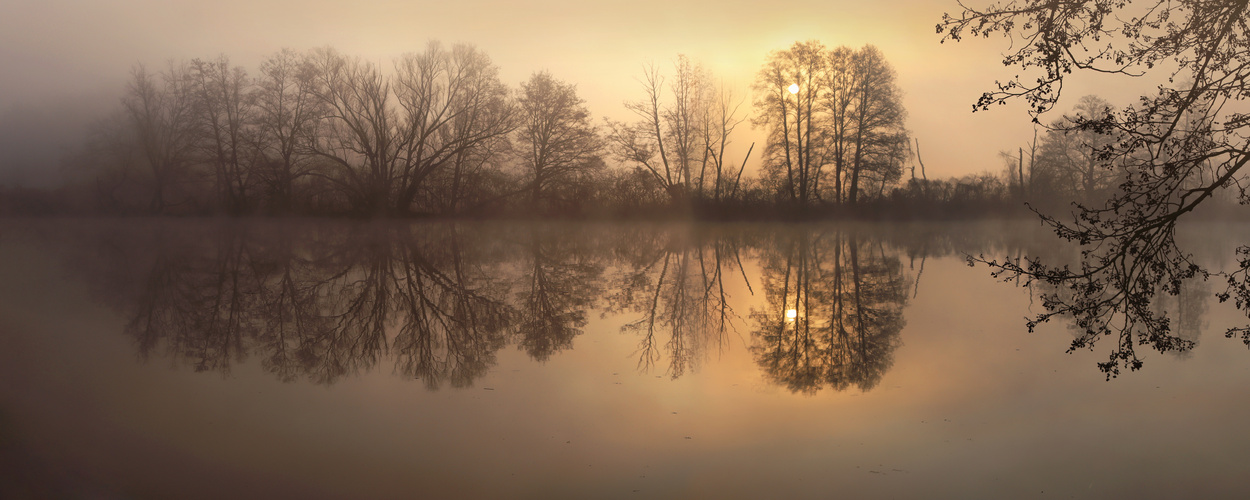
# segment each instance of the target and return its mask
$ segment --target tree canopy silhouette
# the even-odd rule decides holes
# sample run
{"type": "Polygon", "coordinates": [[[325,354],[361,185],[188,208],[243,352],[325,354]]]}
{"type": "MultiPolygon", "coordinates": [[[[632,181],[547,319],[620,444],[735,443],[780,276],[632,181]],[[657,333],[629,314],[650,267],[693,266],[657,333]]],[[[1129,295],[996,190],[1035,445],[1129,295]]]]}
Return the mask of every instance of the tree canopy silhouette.
{"type": "MultiPolygon", "coordinates": [[[[1232,299],[1243,311],[1250,303],[1250,245],[1238,248],[1239,266],[1229,273],[1203,267],[1176,244],[1177,221],[1224,190],[1233,190],[1242,204],[1250,203],[1242,170],[1250,160],[1250,117],[1243,106],[1250,95],[1250,36],[1246,0],[1192,0],[1151,2],[1144,6],[1118,0],[1079,0],[1063,2],[1027,0],[997,3],[983,9],[964,7],[962,14],[946,15],[936,28],[945,40],[1002,35],[1012,39],[1012,48],[1004,57],[1003,64],[1025,71],[981,96],[974,109],[981,110],[1019,98],[1028,103],[1035,120],[1059,102],[1065,79],[1076,73],[1099,73],[1140,77],[1165,71],[1167,78],[1153,95],[1142,96],[1136,104],[1078,116],[1055,124],[1059,129],[1105,135],[1092,155],[1098,169],[1120,169],[1124,180],[1106,201],[1079,204],[1070,223],[1047,214],[1041,217],[1060,236],[1085,247],[1078,267],[1058,266],[1027,258],[984,261],[996,269],[995,275],[1019,283],[1060,285],[1064,293],[1042,293],[1046,311],[1027,323],[1030,328],[1057,315],[1071,316],[1081,331],[1071,348],[1089,348],[1102,337],[1118,337],[1117,347],[1100,367],[1110,378],[1119,374],[1122,364],[1134,370],[1143,365],[1133,347],[1147,344],[1161,351],[1190,349],[1194,342],[1171,333],[1170,317],[1149,305],[1159,291],[1176,296],[1187,279],[1219,277],[1227,281],[1227,288],[1216,295],[1222,300],[1232,299]]],[[[1227,333],[1250,344],[1250,325],[1228,329],[1227,333]]]]}

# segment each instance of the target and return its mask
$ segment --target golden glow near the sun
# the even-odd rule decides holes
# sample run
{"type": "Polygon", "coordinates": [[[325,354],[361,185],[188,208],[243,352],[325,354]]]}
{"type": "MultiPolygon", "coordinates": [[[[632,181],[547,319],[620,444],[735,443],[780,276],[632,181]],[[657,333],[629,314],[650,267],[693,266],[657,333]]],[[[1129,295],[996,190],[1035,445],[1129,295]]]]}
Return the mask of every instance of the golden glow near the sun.
{"type": "Polygon", "coordinates": [[[788,87],[788,91],[792,94],[796,94],[799,92],[799,88],[798,84],[792,84],[788,87]]]}

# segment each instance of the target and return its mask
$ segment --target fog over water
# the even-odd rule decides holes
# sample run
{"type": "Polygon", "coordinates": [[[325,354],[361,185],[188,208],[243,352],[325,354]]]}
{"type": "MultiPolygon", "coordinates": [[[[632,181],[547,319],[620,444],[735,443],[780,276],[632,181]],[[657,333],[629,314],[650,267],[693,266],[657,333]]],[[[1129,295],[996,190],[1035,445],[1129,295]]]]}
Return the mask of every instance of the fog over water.
{"type": "Polygon", "coordinates": [[[973,2],[802,0],[768,5],[747,1],[499,2],[300,1],[7,0],[0,7],[0,498],[1249,498],[1250,224],[1245,216],[1250,158],[1250,3],[1209,0],[1143,5],[1090,0],[973,2]]]}

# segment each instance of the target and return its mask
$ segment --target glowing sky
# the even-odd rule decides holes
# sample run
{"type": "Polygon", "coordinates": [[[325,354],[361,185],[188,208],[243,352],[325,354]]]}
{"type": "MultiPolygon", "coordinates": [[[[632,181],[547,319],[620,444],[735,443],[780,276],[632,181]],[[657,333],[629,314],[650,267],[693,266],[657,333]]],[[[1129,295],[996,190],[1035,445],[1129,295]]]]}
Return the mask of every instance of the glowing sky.
{"type": "MultiPolygon", "coordinates": [[[[619,119],[630,117],[621,102],[642,98],[637,78],[643,65],[653,61],[665,69],[679,52],[701,62],[744,97],[750,84],[769,51],[786,48],[797,40],[818,39],[828,46],[876,44],[896,69],[909,114],[907,126],[919,140],[930,178],[1000,170],[999,150],[1013,149],[1031,139],[1032,129],[1023,107],[1005,107],[989,113],[971,113],[971,103],[996,80],[1015,75],[998,61],[1008,41],[1000,38],[940,44],[934,28],[944,12],[959,9],[954,0],[797,0],[773,3],[756,1],[635,0],[623,2],[529,0],[522,2],[495,0],[426,1],[226,0],[194,2],[162,0],[2,0],[0,8],[0,132],[43,130],[14,122],[32,120],[55,124],[66,108],[100,100],[91,113],[98,114],[118,98],[130,67],[138,63],[159,67],[166,60],[225,55],[254,72],[259,60],[285,46],[299,50],[326,45],[389,66],[392,56],[422,49],[428,40],[474,43],[493,58],[506,82],[515,85],[536,71],[546,69],[560,79],[575,83],[594,114],[619,119]]],[[[1112,89],[1077,86],[1069,90],[1069,100],[1097,91],[1115,103],[1126,102],[1112,89]]],[[[744,128],[735,141],[742,148],[763,134],[744,128]]],[[[0,139],[1,148],[32,143],[0,139]]],[[[64,118],[68,124],[82,116],[64,118]]]]}

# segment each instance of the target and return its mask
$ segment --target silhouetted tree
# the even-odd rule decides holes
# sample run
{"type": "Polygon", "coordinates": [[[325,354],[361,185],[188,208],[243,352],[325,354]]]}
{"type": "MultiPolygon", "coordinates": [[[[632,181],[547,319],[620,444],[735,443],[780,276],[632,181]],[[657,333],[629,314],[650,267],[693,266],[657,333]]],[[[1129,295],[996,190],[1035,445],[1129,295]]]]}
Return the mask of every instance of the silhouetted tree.
{"type": "Polygon", "coordinates": [[[304,152],[306,143],[310,140],[320,111],[312,92],[315,75],[311,66],[301,55],[291,49],[284,49],[262,61],[255,91],[256,119],[259,146],[264,157],[264,164],[259,172],[263,180],[268,201],[274,211],[285,212],[291,210],[297,182],[312,173],[312,163],[304,152]]]}
{"type": "Polygon", "coordinates": [[[671,99],[666,101],[664,97],[666,79],[655,65],[646,66],[641,82],[647,98],[636,102],[626,102],[626,107],[639,117],[640,121],[630,124],[609,121],[610,133],[608,139],[613,154],[619,161],[631,166],[640,166],[650,173],[672,202],[684,202],[694,193],[701,193],[702,185],[701,173],[695,173],[696,166],[704,173],[709,160],[705,134],[701,134],[709,96],[709,73],[700,65],[694,63],[680,54],[674,64],[675,74],[670,86],[671,99]]]}
{"type": "Polygon", "coordinates": [[[898,182],[902,174],[902,165],[910,154],[909,141],[903,126],[905,112],[901,105],[901,91],[897,88],[894,71],[876,47],[868,45],[856,51],[843,47],[831,50],[815,40],[794,44],[790,49],[772,52],[755,82],[757,116],[756,123],[768,128],[770,136],[766,155],[765,174],[788,199],[802,208],[830,193],[833,202],[858,203],[861,191],[861,177],[872,184],[879,198],[888,186],[898,182]],[[833,167],[832,177],[824,170],[828,165],[833,167]]]}
{"type": "Polygon", "coordinates": [[[498,80],[497,70],[485,54],[468,45],[456,45],[449,50],[433,41],[423,53],[402,55],[395,63],[395,77],[387,79],[375,65],[325,49],[314,51],[310,59],[315,74],[313,90],[324,109],[311,151],[336,166],[332,177],[346,195],[351,206],[363,213],[412,212],[423,196],[437,194],[445,208],[455,212],[467,186],[466,178],[489,160],[495,147],[514,129],[514,111],[505,86],[498,80]],[[431,187],[427,181],[441,174],[442,185],[431,187]]]}
{"type": "Polygon", "coordinates": [[[820,170],[829,159],[827,130],[818,122],[813,112],[824,88],[820,82],[827,77],[825,73],[827,65],[825,45],[813,40],[805,42],[797,42],[788,50],[772,52],[759,74],[754,88],[757,93],[755,105],[759,113],[755,119],[756,124],[769,128],[766,168],[781,169],[772,175],[783,180],[781,190],[788,194],[788,199],[805,208],[819,188],[820,170]]]}
{"type": "Polygon", "coordinates": [[[704,193],[706,176],[711,175],[712,195],[711,200],[718,202],[725,198],[732,198],[736,196],[741,184],[742,174],[754,148],[754,143],[750,147],[735,172],[732,164],[728,162],[726,151],[731,141],[731,135],[738,125],[745,121],[746,117],[739,117],[738,112],[743,102],[735,99],[731,90],[722,85],[716,89],[708,106],[704,110],[705,115],[702,120],[702,141],[706,148],[706,159],[702,162],[698,180],[699,192],[704,193]]]}
{"type": "Polygon", "coordinates": [[[598,158],[601,142],[582,99],[578,97],[574,85],[557,80],[546,72],[538,72],[521,85],[518,107],[520,122],[517,132],[519,147],[522,151],[522,163],[526,171],[531,190],[530,200],[533,210],[540,212],[542,203],[547,196],[562,198],[580,182],[587,182],[587,172],[603,165],[598,158]]]}
{"type": "MultiPolygon", "coordinates": [[[[1223,189],[1238,189],[1242,201],[1250,201],[1242,184],[1242,170],[1250,160],[1250,120],[1238,105],[1250,98],[1250,67],[1243,62],[1250,42],[1246,1],[1215,1],[1159,2],[1142,9],[1124,2],[1085,0],[1061,3],[1030,0],[992,5],[983,9],[966,8],[956,16],[946,15],[937,28],[949,40],[1000,33],[1014,41],[1003,63],[1030,70],[982,95],[975,110],[1020,97],[1028,103],[1034,116],[1052,109],[1060,99],[1064,79],[1073,72],[1098,72],[1139,77],[1171,66],[1169,78],[1153,95],[1143,96],[1137,104],[1093,116],[1076,116],[1059,127],[1078,133],[1090,132],[1111,138],[1092,154],[1099,168],[1120,170],[1124,180],[1106,202],[1078,206],[1079,216],[1070,222],[1051,216],[1042,217],[1062,237],[1087,247],[1079,267],[1055,266],[1034,258],[990,261],[998,276],[1025,284],[1045,282],[1062,286],[1068,292],[1043,294],[1045,311],[1027,324],[1030,328],[1057,315],[1071,316],[1082,332],[1071,348],[1089,348],[1102,337],[1117,337],[1117,344],[1107,361],[1098,365],[1111,377],[1119,374],[1122,364],[1134,370],[1142,365],[1134,346],[1149,345],[1160,351],[1188,350],[1194,342],[1173,335],[1169,316],[1148,306],[1159,291],[1175,296],[1186,279],[1219,276],[1227,280],[1228,289],[1218,294],[1221,300],[1233,298],[1242,309],[1250,304],[1249,247],[1238,250],[1243,265],[1231,273],[1217,273],[1198,265],[1174,240],[1178,220],[1223,189]]],[[[1250,326],[1229,329],[1250,345],[1250,326]]]]}
{"type": "Polygon", "coordinates": [[[1042,196],[1048,195],[1076,201],[1091,206],[1104,200],[1108,191],[1118,183],[1121,172],[1117,165],[1100,162],[1097,153],[1107,148],[1114,139],[1111,135],[1072,127],[1078,120],[1102,120],[1109,109],[1110,104],[1096,96],[1084,96],[1077,104],[1072,115],[1062,117],[1051,125],[1041,140],[1031,172],[1042,196]]]}
{"type": "Polygon", "coordinates": [[[875,177],[880,180],[881,192],[887,184],[895,183],[901,178],[902,166],[909,152],[907,135],[903,126],[905,115],[901,102],[902,95],[895,81],[895,72],[878,48],[867,44],[853,55],[852,62],[855,73],[855,80],[851,98],[854,133],[852,142],[854,154],[852,158],[848,196],[849,203],[855,204],[859,198],[861,177],[875,177]]]}
{"type": "Polygon", "coordinates": [[[233,214],[239,214],[251,208],[255,179],[255,166],[259,160],[254,123],[254,103],[250,80],[242,67],[231,66],[228,58],[223,55],[212,61],[193,59],[189,67],[190,84],[196,100],[196,118],[203,135],[200,139],[203,157],[212,167],[213,182],[220,207],[233,214]]]}
{"type": "Polygon", "coordinates": [[[150,185],[149,211],[160,213],[170,205],[170,189],[185,177],[194,159],[194,150],[199,134],[193,90],[186,65],[171,62],[167,70],[154,75],[141,65],[133,69],[123,102],[123,106],[143,161],[150,185]]]}

